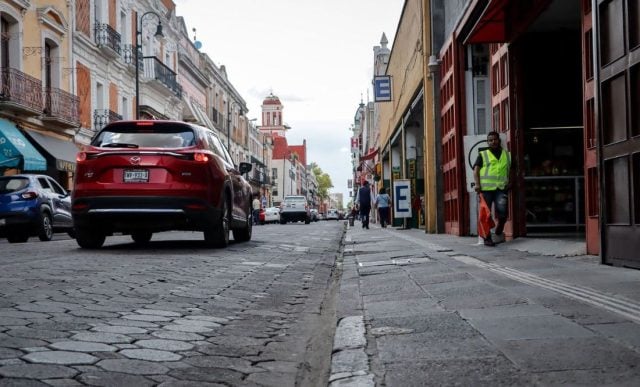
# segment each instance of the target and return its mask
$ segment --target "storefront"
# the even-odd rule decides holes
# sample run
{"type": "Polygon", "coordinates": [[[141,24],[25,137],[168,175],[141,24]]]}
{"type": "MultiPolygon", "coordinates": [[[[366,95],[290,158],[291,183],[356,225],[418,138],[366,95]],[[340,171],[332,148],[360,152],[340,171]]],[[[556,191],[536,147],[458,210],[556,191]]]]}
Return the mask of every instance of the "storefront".
{"type": "Polygon", "coordinates": [[[65,189],[71,189],[73,176],[76,166],[76,156],[79,150],[77,146],[70,140],[66,140],[48,135],[32,130],[26,130],[26,134],[32,141],[34,145],[47,160],[47,175],[54,177],[65,189]]]}
{"type": "Polygon", "coordinates": [[[509,196],[509,218],[504,231],[508,238],[531,235],[570,233],[574,236],[585,238],[585,173],[583,107],[581,4],[579,0],[553,1],[542,0],[523,3],[490,0],[472,2],[461,18],[462,22],[440,50],[443,70],[440,84],[443,155],[445,224],[447,233],[462,235],[475,233],[474,225],[476,194],[463,188],[469,184],[461,171],[467,169],[461,147],[461,137],[483,135],[493,130],[502,134],[502,146],[511,152],[517,179],[509,196]]]}

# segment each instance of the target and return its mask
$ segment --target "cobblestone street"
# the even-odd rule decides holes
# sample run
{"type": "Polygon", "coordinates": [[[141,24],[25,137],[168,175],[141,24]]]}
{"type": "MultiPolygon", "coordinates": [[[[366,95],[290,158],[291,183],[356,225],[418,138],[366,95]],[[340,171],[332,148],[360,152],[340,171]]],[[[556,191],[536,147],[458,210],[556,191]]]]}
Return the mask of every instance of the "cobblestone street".
{"type": "Polygon", "coordinates": [[[0,362],[0,385],[125,385],[134,386],[236,385],[277,386],[301,384],[312,385],[324,383],[329,372],[335,317],[333,310],[334,267],[345,225],[341,222],[322,222],[309,225],[300,224],[256,226],[252,241],[217,250],[205,248],[200,233],[158,233],[147,247],[137,247],[128,236],[111,238],[103,249],[95,251],[79,250],[74,240],[62,238],[46,243],[9,244],[1,241],[0,362]]]}

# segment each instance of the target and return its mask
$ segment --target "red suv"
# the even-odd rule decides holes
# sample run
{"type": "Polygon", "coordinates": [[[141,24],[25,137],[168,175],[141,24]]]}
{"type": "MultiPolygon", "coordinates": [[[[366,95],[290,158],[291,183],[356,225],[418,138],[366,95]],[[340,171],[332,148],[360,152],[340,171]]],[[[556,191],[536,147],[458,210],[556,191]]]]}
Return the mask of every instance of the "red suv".
{"type": "Polygon", "coordinates": [[[210,129],[179,121],[119,121],[106,125],[82,152],[78,153],[72,201],[72,214],[77,243],[81,248],[100,248],[108,236],[117,233],[129,234],[136,243],[149,243],[153,233],[172,230],[203,231],[206,244],[217,247],[226,247],[229,242],[229,231],[232,230],[235,241],[249,241],[252,235],[251,187],[242,175],[251,170],[251,163],[241,163],[238,168],[216,134],[210,129]]]}

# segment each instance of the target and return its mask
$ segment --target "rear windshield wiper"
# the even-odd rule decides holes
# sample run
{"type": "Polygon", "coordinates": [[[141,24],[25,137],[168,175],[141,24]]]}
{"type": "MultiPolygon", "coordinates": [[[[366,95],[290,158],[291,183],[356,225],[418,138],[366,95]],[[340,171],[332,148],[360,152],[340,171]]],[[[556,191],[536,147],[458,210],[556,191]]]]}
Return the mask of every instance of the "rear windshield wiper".
{"type": "Polygon", "coordinates": [[[106,144],[102,144],[101,147],[108,147],[127,148],[136,148],[140,147],[136,144],[124,143],[108,143],[106,144]]]}

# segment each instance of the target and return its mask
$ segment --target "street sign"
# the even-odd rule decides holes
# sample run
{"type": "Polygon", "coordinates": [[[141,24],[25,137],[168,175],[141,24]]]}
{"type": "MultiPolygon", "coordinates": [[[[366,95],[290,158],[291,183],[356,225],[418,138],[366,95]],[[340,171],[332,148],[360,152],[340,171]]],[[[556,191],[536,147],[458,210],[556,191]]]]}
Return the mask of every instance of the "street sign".
{"type": "Polygon", "coordinates": [[[400,180],[394,180],[393,185],[394,216],[396,218],[412,218],[411,199],[411,181],[406,179],[400,180]]]}
{"type": "Polygon", "coordinates": [[[391,76],[374,76],[374,102],[387,102],[392,100],[391,81],[391,76]]]}

